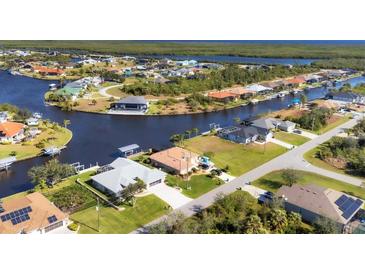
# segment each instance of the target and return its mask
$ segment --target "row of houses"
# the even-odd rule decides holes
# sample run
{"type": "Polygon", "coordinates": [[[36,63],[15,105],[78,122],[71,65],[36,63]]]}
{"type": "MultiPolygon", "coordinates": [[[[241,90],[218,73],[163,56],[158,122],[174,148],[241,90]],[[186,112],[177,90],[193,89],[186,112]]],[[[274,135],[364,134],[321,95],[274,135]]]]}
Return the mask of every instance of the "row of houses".
{"type": "Polygon", "coordinates": [[[233,142],[242,144],[246,144],[257,141],[266,141],[270,140],[273,136],[273,130],[278,129],[288,132],[292,132],[295,128],[296,124],[290,121],[283,121],[278,119],[272,118],[262,118],[253,121],[248,125],[242,125],[232,126],[226,127],[218,131],[218,136],[222,138],[233,142]]]}
{"type": "Polygon", "coordinates": [[[248,125],[242,125],[232,126],[226,127],[218,131],[218,136],[224,139],[237,143],[242,144],[246,144],[251,143],[257,141],[263,141],[265,142],[269,140],[273,137],[273,130],[278,129],[288,132],[292,132],[295,128],[295,123],[288,121],[283,121],[278,119],[272,118],[262,118],[253,121],[248,125]]]}

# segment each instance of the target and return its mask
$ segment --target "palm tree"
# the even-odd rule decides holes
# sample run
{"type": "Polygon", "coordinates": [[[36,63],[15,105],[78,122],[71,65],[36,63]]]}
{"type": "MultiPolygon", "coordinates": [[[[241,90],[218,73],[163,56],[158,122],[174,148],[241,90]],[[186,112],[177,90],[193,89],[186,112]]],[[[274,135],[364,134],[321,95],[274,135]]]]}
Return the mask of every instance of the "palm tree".
{"type": "Polygon", "coordinates": [[[259,216],[255,214],[253,215],[251,215],[248,217],[244,226],[245,233],[250,234],[263,234],[267,233],[267,231],[264,227],[259,216]]]}
{"type": "Polygon", "coordinates": [[[185,133],[186,137],[187,135],[189,139],[190,139],[192,132],[192,130],[186,130],[185,133]]]}
{"type": "Polygon", "coordinates": [[[199,129],[197,128],[193,128],[192,131],[195,135],[196,137],[199,133],[199,129]]]}
{"type": "Polygon", "coordinates": [[[287,226],[288,224],[287,216],[285,211],[281,209],[273,209],[270,213],[269,217],[269,221],[270,227],[273,232],[282,233],[287,226]]]}
{"type": "Polygon", "coordinates": [[[64,127],[67,128],[67,126],[71,124],[71,121],[69,120],[64,120],[63,123],[64,127]]]}

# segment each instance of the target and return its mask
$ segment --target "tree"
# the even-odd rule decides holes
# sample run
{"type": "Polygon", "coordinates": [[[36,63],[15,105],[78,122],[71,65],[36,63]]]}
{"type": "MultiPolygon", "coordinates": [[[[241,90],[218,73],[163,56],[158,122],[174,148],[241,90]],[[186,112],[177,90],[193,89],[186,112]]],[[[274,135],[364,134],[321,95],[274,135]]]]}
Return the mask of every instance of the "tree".
{"type": "Polygon", "coordinates": [[[96,105],[97,103],[96,99],[93,99],[92,102],[93,105],[96,105]]]}
{"type": "Polygon", "coordinates": [[[285,210],[279,209],[274,209],[272,210],[271,210],[268,216],[268,223],[271,231],[275,232],[276,233],[283,233],[285,230],[288,224],[288,222],[285,210]]]}
{"type": "Polygon", "coordinates": [[[299,181],[299,177],[296,170],[290,169],[285,169],[282,173],[282,178],[284,181],[288,186],[293,186],[291,185],[295,184],[299,181]]]}
{"type": "Polygon", "coordinates": [[[192,131],[195,135],[196,137],[199,133],[199,129],[197,128],[193,128],[192,131]]]}
{"type": "Polygon", "coordinates": [[[244,226],[244,233],[251,234],[265,234],[269,232],[264,228],[264,227],[259,216],[255,214],[251,215],[246,219],[244,226]]]}
{"type": "Polygon", "coordinates": [[[171,140],[169,141],[175,145],[180,144],[182,144],[184,139],[184,135],[182,134],[175,134],[171,136],[169,140],[171,140]]]}
{"type": "Polygon", "coordinates": [[[192,130],[186,130],[185,132],[185,136],[186,136],[190,139],[192,132],[192,130]]]}
{"type": "Polygon", "coordinates": [[[306,95],[302,93],[300,96],[300,100],[302,105],[306,104],[308,101],[308,99],[306,95]]]}
{"type": "Polygon", "coordinates": [[[76,171],[74,167],[68,164],[64,164],[60,163],[57,159],[52,159],[44,164],[44,165],[32,167],[28,172],[28,176],[31,178],[31,182],[36,185],[41,184],[45,182],[50,185],[56,184],[62,179],[76,174],[76,171]]]}
{"type": "Polygon", "coordinates": [[[69,120],[64,120],[63,123],[64,127],[67,128],[67,126],[71,124],[71,121],[69,120]]]}
{"type": "Polygon", "coordinates": [[[337,223],[328,218],[320,216],[320,217],[317,218],[313,224],[315,233],[320,234],[339,234],[340,232],[339,225],[338,227],[337,223]]]}
{"type": "Polygon", "coordinates": [[[143,180],[139,179],[141,178],[136,177],[135,179],[135,183],[134,184],[130,184],[126,187],[120,192],[120,198],[121,198],[123,202],[131,202],[133,207],[135,204],[135,195],[145,189],[146,189],[146,185],[143,180]]]}

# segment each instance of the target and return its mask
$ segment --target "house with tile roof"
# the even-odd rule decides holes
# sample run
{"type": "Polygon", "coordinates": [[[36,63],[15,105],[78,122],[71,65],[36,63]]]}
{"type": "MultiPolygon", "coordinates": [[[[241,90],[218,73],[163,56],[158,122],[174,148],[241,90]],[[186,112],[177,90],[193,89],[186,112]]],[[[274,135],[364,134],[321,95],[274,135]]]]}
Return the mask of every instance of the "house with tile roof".
{"type": "Polygon", "coordinates": [[[14,234],[47,233],[68,225],[69,223],[68,215],[64,213],[39,192],[34,192],[23,197],[8,199],[2,202],[0,210],[0,234],[14,234]]]}
{"type": "Polygon", "coordinates": [[[180,175],[184,175],[191,171],[193,168],[197,168],[199,165],[199,155],[195,153],[185,149],[178,147],[173,147],[168,149],[155,153],[150,156],[151,161],[154,166],[160,167],[169,172],[180,175]]]}
{"type": "Polygon", "coordinates": [[[217,91],[215,92],[210,92],[208,93],[208,97],[215,101],[223,102],[224,103],[228,103],[234,101],[236,101],[240,96],[239,94],[231,93],[233,92],[223,91],[217,91]]]}
{"type": "Polygon", "coordinates": [[[0,123],[0,143],[15,143],[20,141],[25,138],[24,131],[25,125],[21,123],[13,122],[9,121],[5,121],[5,122],[0,123]]]}

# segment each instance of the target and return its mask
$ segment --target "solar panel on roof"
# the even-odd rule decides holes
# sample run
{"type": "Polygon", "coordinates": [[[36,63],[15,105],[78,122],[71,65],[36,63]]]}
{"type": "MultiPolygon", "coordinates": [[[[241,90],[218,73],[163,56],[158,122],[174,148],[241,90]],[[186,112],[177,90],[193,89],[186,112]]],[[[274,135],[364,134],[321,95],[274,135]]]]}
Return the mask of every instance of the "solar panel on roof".
{"type": "Polygon", "coordinates": [[[336,205],[340,206],[349,198],[345,195],[341,195],[341,197],[336,200],[335,203],[336,205]]]}
{"type": "Polygon", "coordinates": [[[360,205],[355,202],[341,215],[346,219],[347,219],[351,216],[359,209],[360,205]]]}
{"type": "Polygon", "coordinates": [[[17,223],[16,219],[11,219],[12,224],[14,225],[18,224],[17,223]]]}
{"type": "Polygon", "coordinates": [[[3,222],[7,221],[6,220],[6,218],[4,214],[3,216],[1,216],[2,223],[3,222]]]}
{"type": "Polygon", "coordinates": [[[57,217],[54,215],[53,215],[49,217],[48,218],[49,223],[51,223],[51,224],[57,221],[57,217]]]}
{"type": "Polygon", "coordinates": [[[9,213],[11,218],[15,218],[15,216],[14,212],[10,212],[12,213],[9,213]]]}
{"type": "Polygon", "coordinates": [[[344,204],[340,206],[340,208],[343,212],[347,210],[355,201],[354,199],[350,198],[348,198],[344,203],[344,204]]]}

